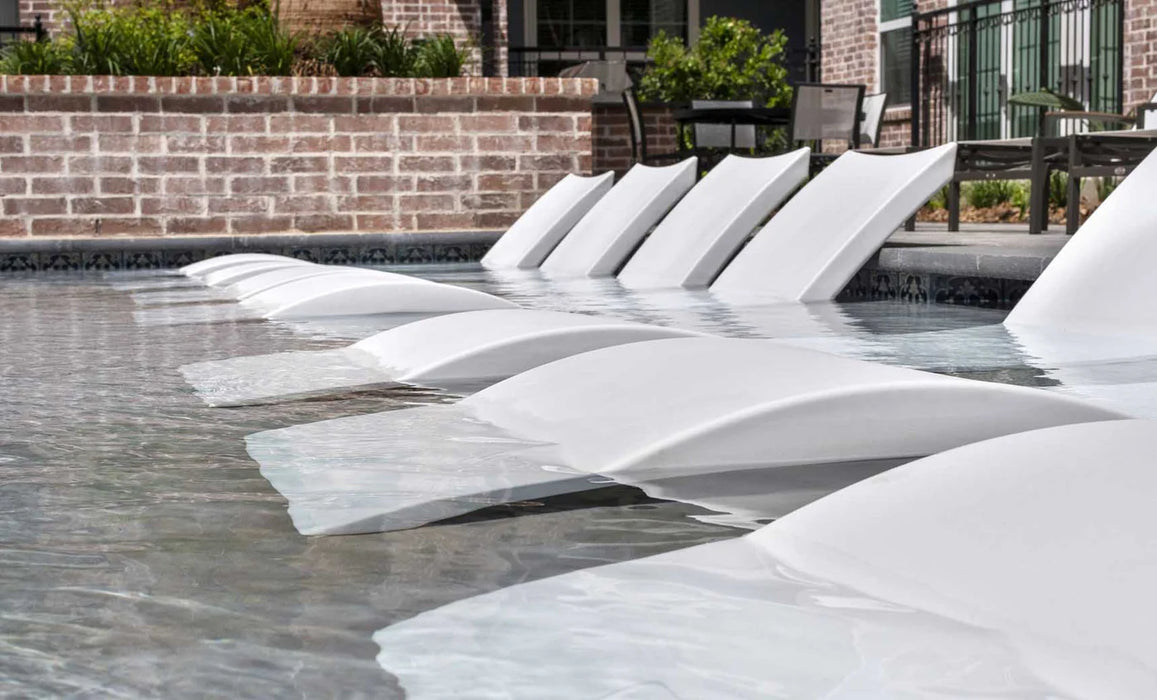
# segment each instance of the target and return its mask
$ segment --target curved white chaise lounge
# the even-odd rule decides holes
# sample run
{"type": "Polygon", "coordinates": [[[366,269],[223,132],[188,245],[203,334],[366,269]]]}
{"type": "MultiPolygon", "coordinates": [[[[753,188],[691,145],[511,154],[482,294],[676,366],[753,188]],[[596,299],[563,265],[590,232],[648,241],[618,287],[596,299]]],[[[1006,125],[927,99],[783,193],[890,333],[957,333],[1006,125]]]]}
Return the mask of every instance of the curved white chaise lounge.
{"type": "MultiPolygon", "coordinates": [[[[695,178],[695,159],[664,168],[635,167],[580,221],[542,265],[543,274],[553,277],[594,277],[611,275],[627,261],[623,273],[639,270],[652,277],[659,274],[673,286],[711,279],[762,220],[806,177],[809,150],[803,149],[780,156],[765,158],[727,157],[685,195],[695,178]],[[643,237],[657,221],[658,225],[644,242],[643,237]]],[[[418,383],[495,380],[552,359],[598,347],[658,338],[697,335],[686,331],[556,312],[524,310],[514,313],[439,321],[390,336],[376,336],[343,351],[295,354],[309,368],[329,367],[326,372],[283,373],[281,382],[245,381],[260,374],[260,358],[195,364],[181,369],[206,401],[213,405],[227,405],[275,396],[293,396],[321,390],[393,381],[418,383]],[[328,387],[324,382],[339,376],[340,380],[328,387]],[[221,379],[230,372],[239,374],[235,379],[221,379]]],[[[252,279],[293,273],[274,270],[252,279]]],[[[484,309],[484,298],[473,309],[484,309]]],[[[265,356],[275,363],[281,358],[265,356]]]]}
{"type": "Polygon", "coordinates": [[[273,486],[288,499],[295,526],[305,534],[343,534],[412,527],[494,503],[586,489],[591,478],[605,478],[636,485],[703,474],[873,460],[911,459],[981,439],[1053,425],[1120,418],[1121,414],[1061,395],[1029,388],[975,381],[852,360],[764,341],[715,338],[676,338],[609,347],[569,357],[525,372],[452,405],[393,411],[256,433],[247,438],[249,452],[273,486]],[[421,446],[418,454],[396,452],[407,440],[421,446]]]}
{"type": "Polygon", "coordinates": [[[1157,421],[1114,421],[1043,429],[972,444],[910,463],[827,496],[745,537],[525,583],[449,604],[377,631],[381,667],[398,678],[408,697],[611,698],[1029,697],[1140,698],[1157,696],[1157,610],[1151,600],[1157,579],[1157,513],[1151,502],[1157,487],[1157,421]]]}

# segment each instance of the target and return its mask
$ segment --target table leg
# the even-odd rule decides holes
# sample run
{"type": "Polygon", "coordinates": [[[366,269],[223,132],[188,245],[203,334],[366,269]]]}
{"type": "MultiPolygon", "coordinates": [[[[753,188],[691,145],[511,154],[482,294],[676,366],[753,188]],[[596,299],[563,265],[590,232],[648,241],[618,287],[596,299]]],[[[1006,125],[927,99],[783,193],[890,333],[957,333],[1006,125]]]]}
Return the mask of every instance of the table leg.
{"type": "Polygon", "coordinates": [[[1066,234],[1071,235],[1076,231],[1080,223],[1080,189],[1081,179],[1078,174],[1078,169],[1082,164],[1081,154],[1075,136],[1070,136],[1067,142],[1068,154],[1068,173],[1066,211],[1066,234]]]}
{"type": "Polygon", "coordinates": [[[1040,137],[1033,140],[1030,173],[1029,234],[1039,234],[1046,230],[1048,225],[1048,170],[1044,158],[1044,145],[1040,137]]]}
{"type": "Polygon", "coordinates": [[[961,185],[959,180],[953,178],[948,185],[947,201],[946,203],[948,211],[948,231],[954,232],[959,231],[960,223],[960,209],[961,185]]]}

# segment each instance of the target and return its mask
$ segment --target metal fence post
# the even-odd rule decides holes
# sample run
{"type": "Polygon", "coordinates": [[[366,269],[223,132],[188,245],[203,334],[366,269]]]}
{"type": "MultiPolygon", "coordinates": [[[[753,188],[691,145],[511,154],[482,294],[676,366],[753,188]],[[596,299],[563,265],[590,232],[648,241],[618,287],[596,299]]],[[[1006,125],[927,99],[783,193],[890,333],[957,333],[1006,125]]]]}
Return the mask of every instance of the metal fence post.
{"type": "Polygon", "coordinates": [[[924,145],[920,131],[920,111],[921,107],[920,100],[920,74],[922,62],[919,39],[921,35],[920,28],[921,17],[914,12],[912,18],[912,25],[910,74],[911,90],[910,106],[911,110],[910,121],[910,146],[915,147],[920,147],[924,145]]]}

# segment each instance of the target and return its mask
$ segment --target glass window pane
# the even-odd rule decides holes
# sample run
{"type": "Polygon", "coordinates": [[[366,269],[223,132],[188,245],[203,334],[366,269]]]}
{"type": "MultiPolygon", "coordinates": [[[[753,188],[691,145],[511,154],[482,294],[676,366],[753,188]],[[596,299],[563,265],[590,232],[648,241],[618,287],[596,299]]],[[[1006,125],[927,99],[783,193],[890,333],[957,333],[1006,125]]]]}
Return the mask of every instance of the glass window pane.
{"type": "Polygon", "coordinates": [[[686,39],[687,33],[687,0],[620,0],[620,32],[624,46],[645,46],[661,29],[674,36],[686,39]]]}
{"type": "Polygon", "coordinates": [[[884,22],[897,19],[908,16],[913,12],[913,0],[880,0],[880,19],[884,22]]]}
{"type": "Polygon", "coordinates": [[[881,33],[882,88],[889,96],[888,103],[893,104],[911,104],[911,56],[912,44],[910,27],[881,33]]]}
{"type": "Polygon", "coordinates": [[[548,48],[576,47],[591,48],[606,46],[606,0],[537,0],[537,42],[539,47],[548,48]]]}
{"type": "Polygon", "coordinates": [[[606,22],[606,0],[573,0],[573,18],[575,21],[588,22],[595,21],[606,22]]]}

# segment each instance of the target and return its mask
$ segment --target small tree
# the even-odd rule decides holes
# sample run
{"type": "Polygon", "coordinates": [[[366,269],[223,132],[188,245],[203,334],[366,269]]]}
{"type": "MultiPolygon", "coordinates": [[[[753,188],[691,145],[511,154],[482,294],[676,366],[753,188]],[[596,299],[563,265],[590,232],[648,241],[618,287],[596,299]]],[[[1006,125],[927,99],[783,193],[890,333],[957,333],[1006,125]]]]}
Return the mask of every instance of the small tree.
{"type": "Polygon", "coordinates": [[[651,40],[648,49],[649,66],[642,78],[639,90],[642,99],[670,102],[685,102],[693,99],[748,100],[770,107],[790,105],[792,91],[787,82],[787,70],[784,63],[787,38],[780,29],[764,35],[749,22],[741,19],[712,16],[708,19],[696,43],[689,50],[681,40],[661,32],[651,40]]]}

